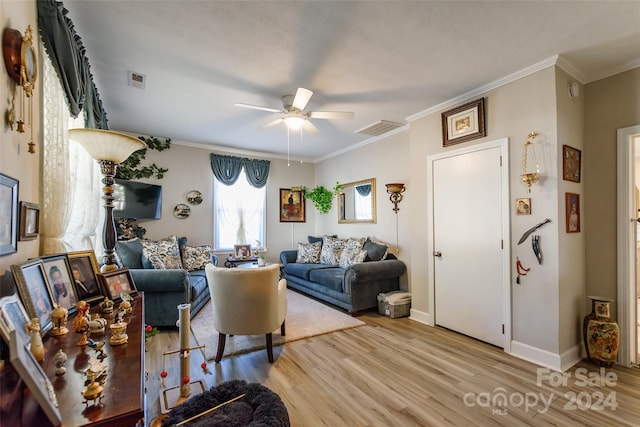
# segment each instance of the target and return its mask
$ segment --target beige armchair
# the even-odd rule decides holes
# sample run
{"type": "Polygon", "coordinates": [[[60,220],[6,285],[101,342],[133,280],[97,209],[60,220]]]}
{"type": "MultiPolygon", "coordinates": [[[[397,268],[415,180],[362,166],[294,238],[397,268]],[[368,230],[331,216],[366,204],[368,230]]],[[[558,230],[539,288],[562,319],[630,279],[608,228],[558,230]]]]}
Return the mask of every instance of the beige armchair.
{"type": "Polygon", "coordinates": [[[217,354],[215,360],[217,364],[223,355],[227,335],[251,335],[266,334],[266,344],[269,363],[273,363],[272,332],[280,327],[281,334],[285,336],[285,319],[287,311],[286,286],[286,279],[279,280],[279,264],[264,267],[248,268],[222,268],[207,264],[206,270],[214,317],[214,326],[219,334],[217,354]]]}

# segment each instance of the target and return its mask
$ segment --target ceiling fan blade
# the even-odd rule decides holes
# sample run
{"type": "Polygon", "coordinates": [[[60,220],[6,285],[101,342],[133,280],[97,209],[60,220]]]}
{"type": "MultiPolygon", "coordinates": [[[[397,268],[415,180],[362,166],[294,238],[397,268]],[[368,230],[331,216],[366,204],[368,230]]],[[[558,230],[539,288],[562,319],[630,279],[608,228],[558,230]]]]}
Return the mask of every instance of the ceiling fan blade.
{"type": "Polygon", "coordinates": [[[265,129],[273,127],[281,123],[284,123],[284,119],[280,118],[266,124],[259,129],[265,129]]]}
{"type": "Polygon", "coordinates": [[[317,111],[315,112],[310,112],[306,115],[311,118],[324,119],[350,119],[354,118],[354,112],[345,112],[323,111],[317,111]]]}
{"type": "Polygon", "coordinates": [[[235,103],[234,106],[265,111],[272,112],[282,112],[282,110],[268,107],[256,106],[256,105],[240,103],[235,103]]]}
{"type": "Polygon", "coordinates": [[[310,121],[306,120],[305,120],[302,126],[303,129],[307,132],[311,134],[319,134],[319,131],[310,121]]]}
{"type": "Polygon", "coordinates": [[[291,106],[301,111],[305,108],[313,93],[312,91],[301,87],[298,88],[294,99],[291,106]]]}

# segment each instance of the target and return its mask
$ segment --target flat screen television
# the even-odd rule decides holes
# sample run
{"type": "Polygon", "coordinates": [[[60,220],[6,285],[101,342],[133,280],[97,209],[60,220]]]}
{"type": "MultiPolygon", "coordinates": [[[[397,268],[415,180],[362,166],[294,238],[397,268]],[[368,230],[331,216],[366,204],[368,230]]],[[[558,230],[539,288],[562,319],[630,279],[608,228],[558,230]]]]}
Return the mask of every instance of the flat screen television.
{"type": "Polygon", "coordinates": [[[114,186],[114,208],[113,213],[115,218],[150,219],[160,219],[162,207],[162,186],[127,180],[116,179],[114,186]]]}

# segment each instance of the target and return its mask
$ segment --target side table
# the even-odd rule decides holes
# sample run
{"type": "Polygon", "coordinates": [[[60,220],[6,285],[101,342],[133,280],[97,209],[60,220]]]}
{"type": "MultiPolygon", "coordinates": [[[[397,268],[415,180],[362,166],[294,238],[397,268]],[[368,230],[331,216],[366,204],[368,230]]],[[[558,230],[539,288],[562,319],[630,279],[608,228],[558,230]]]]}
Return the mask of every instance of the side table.
{"type": "Polygon", "coordinates": [[[247,263],[257,262],[257,257],[249,257],[239,258],[231,257],[227,257],[224,264],[225,267],[230,268],[236,267],[240,264],[247,263]]]}

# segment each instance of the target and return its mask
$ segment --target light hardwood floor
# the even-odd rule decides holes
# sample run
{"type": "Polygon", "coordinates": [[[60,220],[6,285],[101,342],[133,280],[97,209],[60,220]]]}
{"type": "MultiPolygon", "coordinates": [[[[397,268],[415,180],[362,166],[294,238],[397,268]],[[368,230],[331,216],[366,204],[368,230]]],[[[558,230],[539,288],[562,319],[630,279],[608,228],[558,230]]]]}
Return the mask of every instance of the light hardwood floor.
{"type": "MultiPolygon", "coordinates": [[[[224,357],[220,364],[210,363],[206,375],[199,366],[205,359],[198,349],[191,354],[191,381],[203,379],[208,387],[233,379],[261,383],[280,395],[288,410],[292,426],[404,426],[640,426],[640,370],[618,367],[607,369],[602,378],[598,367],[582,362],[564,374],[541,370],[535,365],[508,355],[498,348],[441,328],[433,328],[405,318],[391,319],[367,311],[358,317],[368,325],[297,341],[274,348],[275,363],[269,364],[264,350],[238,356],[224,357]],[[506,398],[506,404],[501,404],[500,396],[506,398]],[[592,385],[606,380],[608,384],[592,385]]],[[[163,368],[162,352],[176,349],[179,340],[178,332],[162,332],[148,340],[146,356],[147,419],[152,420],[160,414],[161,372],[163,368]]],[[[169,388],[178,384],[179,361],[176,355],[164,357],[165,368],[170,374],[164,382],[169,388]]]]}

